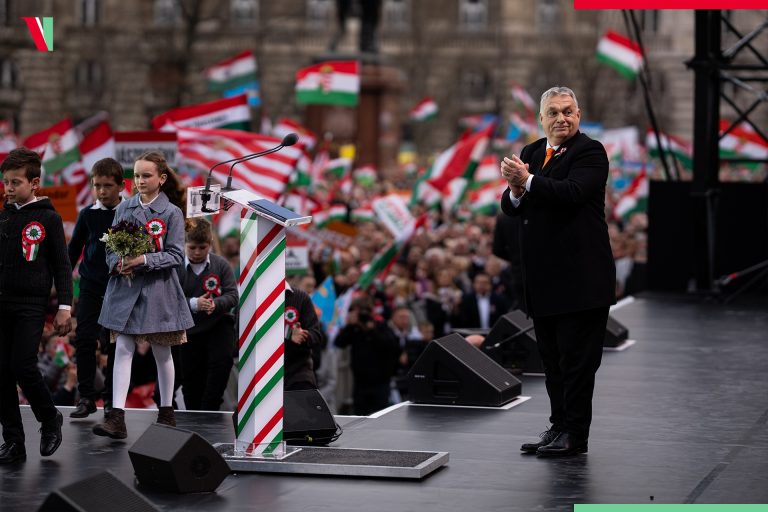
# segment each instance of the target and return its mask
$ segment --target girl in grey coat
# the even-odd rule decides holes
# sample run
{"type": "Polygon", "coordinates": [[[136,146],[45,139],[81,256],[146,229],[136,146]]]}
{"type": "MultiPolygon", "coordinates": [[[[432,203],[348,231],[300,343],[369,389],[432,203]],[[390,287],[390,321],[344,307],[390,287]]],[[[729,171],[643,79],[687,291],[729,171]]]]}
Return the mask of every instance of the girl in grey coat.
{"type": "Polygon", "coordinates": [[[151,344],[157,367],[161,403],[157,423],[176,426],[172,405],[174,374],[171,346],[186,343],[186,330],[194,325],[177,273],[184,260],[184,217],[180,208],[183,192],[174,171],[169,168],[162,153],[153,151],[142,154],[134,164],[134,179],[138,194],[121,203],[116,212],[113,225],[123,221],[145,226],[154,237],[155,251],[133,258],[122,259],[107,248],[107,264],[112,273],[107,287],[99,323],[111,332],[111,340],[116,343],[113,377],[113,409],[106,414],[104,422],[93,427],[94,434],[120,439],[128,436],[124,419],[124,409],[130,381],[132,359],[137,342],[147,342],[151,344]]]}

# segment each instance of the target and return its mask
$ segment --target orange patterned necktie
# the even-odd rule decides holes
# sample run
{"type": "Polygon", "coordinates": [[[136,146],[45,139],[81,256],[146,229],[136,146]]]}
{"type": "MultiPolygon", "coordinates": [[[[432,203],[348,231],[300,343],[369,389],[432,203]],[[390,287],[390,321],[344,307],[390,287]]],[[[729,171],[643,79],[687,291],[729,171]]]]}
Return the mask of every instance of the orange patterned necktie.
{"type": "Polygon", "coordinates": [[[550,159],[553,155],[555,151],[555,149],[547,146],[546,150],[546,154],[544,162],[542,167],[545,166],[550,159]]]}

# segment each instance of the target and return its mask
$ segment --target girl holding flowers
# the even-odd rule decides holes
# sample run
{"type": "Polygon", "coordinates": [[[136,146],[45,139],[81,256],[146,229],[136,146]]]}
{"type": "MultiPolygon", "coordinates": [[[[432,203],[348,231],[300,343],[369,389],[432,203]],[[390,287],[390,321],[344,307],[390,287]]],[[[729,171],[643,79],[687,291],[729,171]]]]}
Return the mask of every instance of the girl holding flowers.
{"type": "Polygon", "coordinates": [[[137,342],[150,342],[156,362],[161,403],[157,423],[176,426],[172,404],[174,381],[174,369],[170,346],[186,343],[186,330],[194,325],[176,270],[184,261],[185,222],[182,210],[183,190],[176,175],[160,152],[150,151],[141,155],[134,164],[134,179],[138,194],[123,202],[117,208],[113,225],[105,237],[107,248],[107,263],[111,273],[98,323],[110,330],[111,339],[116,345],[113,375],[113,408],[105,414],[105,421],[92,427],[95,434],[123,440],[127,435],[124,414],[124,407],[129,388],[132,361],[137,342]]]}

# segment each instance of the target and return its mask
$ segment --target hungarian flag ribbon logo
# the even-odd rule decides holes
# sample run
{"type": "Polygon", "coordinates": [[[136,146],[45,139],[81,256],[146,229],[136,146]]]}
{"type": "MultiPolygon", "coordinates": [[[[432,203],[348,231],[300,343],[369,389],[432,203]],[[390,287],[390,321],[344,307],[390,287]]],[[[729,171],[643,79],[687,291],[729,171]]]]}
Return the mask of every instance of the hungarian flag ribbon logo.
{"type": "Polygon", "coordinates": [[[149,220],[145,226],[147,231],[154,241],[157,253],[163,250],[163,237],[167,231],[167,227],[165,223],[162,219],[158,218],[154,218],[149,220]]]}
{"type": "Polygon", "coordinates": [[[299,311],[295,307],[289,306],[285,308],[284,318],[285,322],[285,339],[290,340],[292,336],[293,326],[298,322],[299,318],[299,311]]]}
{"type": "Polygon", "coordinates": [[[44,240],[46,235],[45,230],[42,224],[34,220],[25,226],[22,232],[22,250],[26,261],[30,262],[35,260],[39,252],[40,244],[44,240]]]}
{"type": "Polygon", "coordinates": [[[221,280],[219,276],[215,274],[210,274],[203,279],[203,288],[205,292],[210,293],[214,295],[221,295],[221,280]]]}

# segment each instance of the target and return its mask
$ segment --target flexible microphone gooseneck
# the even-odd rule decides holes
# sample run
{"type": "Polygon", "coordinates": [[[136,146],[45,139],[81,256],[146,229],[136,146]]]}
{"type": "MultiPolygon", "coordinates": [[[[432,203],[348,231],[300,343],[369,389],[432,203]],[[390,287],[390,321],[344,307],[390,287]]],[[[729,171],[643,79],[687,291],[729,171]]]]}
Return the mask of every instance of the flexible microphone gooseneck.
{"type": "Polygon", "coordinates": [[[231,186],[233,169],[236,164],[241,162],[246,161],[270,154],[278,151],[285,147],[294,145],[298,140],[298,135],[294,133],[288,133],[282,140],[280,144],[270,149],[220,162],[213,165],[209,170],[204,190],[201,193],[202,204],[201,211],[208,213],[215,213],[216,210],[207,209],[207,204],[211,197],[212,172],[216,167],[226,164],[232,164],[229,169],[226,187],[221,190],[226,191],[233,190],[231,186]]]}

